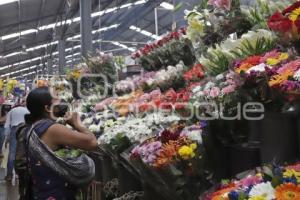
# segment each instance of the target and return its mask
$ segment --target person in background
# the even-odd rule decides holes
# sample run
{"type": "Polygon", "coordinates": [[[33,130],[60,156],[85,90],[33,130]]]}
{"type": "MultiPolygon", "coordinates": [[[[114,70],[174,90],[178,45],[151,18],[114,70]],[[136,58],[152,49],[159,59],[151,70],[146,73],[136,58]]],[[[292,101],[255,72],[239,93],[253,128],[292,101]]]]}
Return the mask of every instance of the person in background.
{"type": "Polygon", "coordinates": [[[7,174],[5,178],[5,180],[9,182],[12,180],[13,174],[14,164],[16,153],[16,147],[17,143],[16,136],[16,132],[19,125],[26,122],[25,121],[24,116],[29,113],[28,109],[24,106],[26,105],[25,101],[20,102],[22,103],[17,103],[16,106],[7,113],[5,125],[4,126],[5,130],[6,144],[9,143],[9,151],[7,167],[7,174]]]}
{"type": "Polygon", "coordinates": [[[9,104],[5,104],[1,105],[1,111],[0,115],[1,113],[0,120],[0,158],[3,158],[3,152],[2,152],[4,141],[5,143],[5,130],[4,125],[6,120],[6,116],[9,111],[10,111],[12,106],[9,104]]]}

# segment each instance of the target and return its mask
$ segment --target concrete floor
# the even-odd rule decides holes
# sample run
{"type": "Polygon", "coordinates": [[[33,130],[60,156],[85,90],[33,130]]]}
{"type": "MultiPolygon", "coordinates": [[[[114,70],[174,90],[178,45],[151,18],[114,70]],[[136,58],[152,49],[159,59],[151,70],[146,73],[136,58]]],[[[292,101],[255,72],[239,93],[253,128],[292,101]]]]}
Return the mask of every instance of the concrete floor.
{"type": "Polygon", "coordinates": [[[12,183],[8,183],[4,180],[5,174],[5,169],[1,168],[0,169],[0,200],[18,200],[18,190],[17,181],[12,183]]]}

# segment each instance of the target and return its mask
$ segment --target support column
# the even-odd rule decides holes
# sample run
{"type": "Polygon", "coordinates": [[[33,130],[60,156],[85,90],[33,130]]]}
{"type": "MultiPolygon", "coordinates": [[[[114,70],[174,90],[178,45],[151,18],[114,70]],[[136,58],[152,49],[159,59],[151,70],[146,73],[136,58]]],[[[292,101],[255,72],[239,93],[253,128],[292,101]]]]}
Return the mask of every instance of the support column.
{"type": "Polygon", "coordinates": [[[65,72],[64,68],[65,68],[66,61],[65,56],[65,40],[59,40],[58,46],[59,56],[59,75],[63,75],[65,72]]]}
{"type": "Polygon", "coordinates": [[[80,15],[81,19],[80,23],[81,39],[81,54],[84,58],[85,57],[89,54],[88,53],[92,52],[92,20],[91,16],[92,8],[91,0],[80,0],[80,15]]]}
{"type": "Polygon", "coordinates": [[[53,75],[53,63],[52,59],[48,59],[47,61],[47,65],[48,73],[49,75],[53,75]]]}

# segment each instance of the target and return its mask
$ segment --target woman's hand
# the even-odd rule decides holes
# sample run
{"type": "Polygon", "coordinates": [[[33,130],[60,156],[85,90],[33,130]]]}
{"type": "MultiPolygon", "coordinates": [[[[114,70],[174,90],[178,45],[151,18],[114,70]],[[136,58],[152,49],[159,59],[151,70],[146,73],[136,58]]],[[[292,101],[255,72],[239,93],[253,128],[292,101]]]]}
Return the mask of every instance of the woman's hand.
{"type": "Polygon", "coordinates": [[[65,116],[65,119],[66,123],[76,129],[76,128],[81,127],[81,123],[79,115],[77,112],[67,112],[65,116]]]}

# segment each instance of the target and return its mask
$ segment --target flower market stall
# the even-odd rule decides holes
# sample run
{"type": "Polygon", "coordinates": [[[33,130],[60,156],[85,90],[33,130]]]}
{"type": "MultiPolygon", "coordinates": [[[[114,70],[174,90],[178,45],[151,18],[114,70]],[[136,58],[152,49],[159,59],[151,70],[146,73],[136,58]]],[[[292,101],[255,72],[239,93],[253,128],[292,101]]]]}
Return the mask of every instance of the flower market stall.
{"type": "Polygon", "coordinates": [[[104,183],[103,194],[106,199],[150,199],[189,199],[233,200],[244,199],[254,200],[271,199],[300,199],[299,180],[299,165],[286,165],[300,159],[300,89],[299,28],[300,2],[288,1],[257,0],[254,8],[245,6],[238,0],[210,0],[204,1],[186,14],[187,27],[164,35],[158,40],[133,53],[132,57],[143,70],[141,74],[117,81],[116,70],[112,55],[98,54],[94,57],[89,57],[74,70],[69,72],[67,80],[55,80],[52,84],[65,100],[73,104],[73,108],[81,111],[81,121],[98,137],[99,151],[91,155],[97,162],[98,180],[104,183]],[[238,180],[230,180],[238,174],[238,180]],[[105,82],[100,74],[106,76],[105,82]],[[99,74],[91,78],[90,74],[99,74]],[[256,170],[249,172],[241,173],[252,169],[256,170]],[[228,179],[220,184],[222,179],[228,179]]]}

